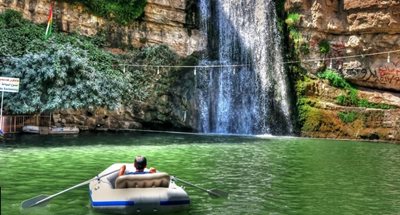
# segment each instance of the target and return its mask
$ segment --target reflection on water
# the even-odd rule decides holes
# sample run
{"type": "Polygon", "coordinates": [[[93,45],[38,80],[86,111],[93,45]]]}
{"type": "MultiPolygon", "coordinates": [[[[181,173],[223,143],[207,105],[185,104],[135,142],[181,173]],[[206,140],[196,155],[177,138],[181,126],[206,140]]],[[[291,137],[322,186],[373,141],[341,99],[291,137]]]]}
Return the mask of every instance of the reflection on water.
{"type": "Polygon", "coordinates": [[[90,209],[87,187],[76,189],[56,197],[45,207],[22,211],[19,206],[22,201],[40,194],[50,195],[84,181],[96,175],[111,164],[117,162],[132,162],[135,155],[142,154],[148,158],[149,165],[205,188],[216,188],[229,192],[229,199],[213,199],[203,192],[191,187],[185,187],[192,200],[191,210],[183,214],[350,214],[397,214],[400,210],[400,166],[400,145],[324,140],[318,140],[287,138],[265,138],[141,133],[107,133],[93,134],[89,133],[76,136],[56,136],[22,135],[0,146],[0,185],[2,189],[1,210],[2,214],[75,214],[98,214],[90,209]]]}

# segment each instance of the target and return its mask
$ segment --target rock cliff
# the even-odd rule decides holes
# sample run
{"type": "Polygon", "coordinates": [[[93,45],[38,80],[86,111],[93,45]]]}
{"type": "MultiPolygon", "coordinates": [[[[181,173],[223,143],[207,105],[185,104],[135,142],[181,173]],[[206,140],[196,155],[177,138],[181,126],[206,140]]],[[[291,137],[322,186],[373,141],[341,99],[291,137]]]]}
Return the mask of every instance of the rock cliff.
{"type": "Polygon", "coordinates": [[[395,140],[400,141],[400,56],[400,1],[393,0],[286,0],[285,9],[289,14],[299,14],[300,18],[294,27],[299,33],[303,49],[297,52],[301,67],[305,68],[309,77],[316,78],[316,74],[326,68],[331,68],[357,88],[359,96],[370,102],[390,104],[394,106],[389,110],[372,108],[343,106],[337,105],[336,98],[344,93],[342,92],[328,89],[327,85],[317,79],[318,85],[314,81],[310,90],[304,97],[316,101],[313,105],[313,110],[319,112],[321,118],[305,119],[305,124],[310,123],[311,127],[303,126],[302,132],[303,136],[395,140]],[[339,120],[338,114],[345,112],[354,112],[358,114],[360,121],[356,121],[345,123],[339,120]],[[328,51],[321,51],[321,41],[327,41],[329,46],[328,51]]]}
{"type": "MultiPolygon", "coordinates": [[[[192,7],[190,1],[184,0],[148,0],[145,9],[143,20],[132,23],[127,26],[121,26],[86,12],[85,7],[78,4],[69,4],[68,1],[55,1],[54,12],[54,21],[59,29],[66,32],[75,32],[89,36],[97,34],[100,31],[105,32],[112,46],[117,47],[131,45],[135,47],[140,47],[158,44],[165,44],[181,56],[187,56],[196,51],[204,50],[205,45],[201,41],[206,41],[201,33],[193,27],[194,18],[189,9],[192,7]]],[[[0,12],[6,9],[12,9],[22,12],[24,17],[36,23],[46,23],[49,11],[50,1],[40,0],[0,0],[0,12]]]]}

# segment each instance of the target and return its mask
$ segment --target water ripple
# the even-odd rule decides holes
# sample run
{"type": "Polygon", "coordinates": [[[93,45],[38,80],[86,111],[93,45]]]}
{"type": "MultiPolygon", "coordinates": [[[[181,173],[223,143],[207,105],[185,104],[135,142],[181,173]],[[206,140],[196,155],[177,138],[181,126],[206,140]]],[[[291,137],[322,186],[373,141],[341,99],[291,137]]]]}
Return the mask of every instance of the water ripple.
{"type": "Polygon", "coordinates": [[[400,166],[400,149],[400,145],[350,142],[339,142],[328,140],[291,139],[283,138],[263,139],[235,137],[204,137],[184,135],[174,135],[118,134],[95,135],[82,135],[72,138],[32,136],[21,136],[15,140],[13,147],[0,147],[0,184],[2,188],[2,214],[45,214],[75,214],[98,214],[90,209],[87,189],[77,189],[64,194],[54,199],[46,207],[22,212],[19,206],[21,201],[43,193],[52,194],[93,177],[112,163],[119,162],[131,162],[136,154],[144,154],[148,159],[150,165],[207,189],[214,188],[224,190],[230,194],[228,199],[216,199],[209,197],[206,193],[189,186],[185,187],[193,202],[189,213],[194,215],[207,214],[223,215],[248,214],[260,215],[269,214],[397,214],[400,210],[400,166]]]}

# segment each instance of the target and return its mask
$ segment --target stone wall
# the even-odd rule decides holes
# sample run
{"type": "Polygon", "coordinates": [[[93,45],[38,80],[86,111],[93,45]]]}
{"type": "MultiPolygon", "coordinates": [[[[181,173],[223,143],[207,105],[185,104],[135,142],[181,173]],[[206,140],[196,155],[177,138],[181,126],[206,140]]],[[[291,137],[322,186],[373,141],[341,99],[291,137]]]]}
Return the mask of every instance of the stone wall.
{"type": "MultiPolygon", "coordinates": [[[[67,32],[75,32],[85,35],[90,36],[94,35],[100,31],[104,31],[108,36],[111,46],[118,47],[125,45],[131,45],[135,47],[140,47],[158,44],[165,44],[181,56],[188,56],[194,52],[203,50],[206,46],[204,36],[187,22],[194,19],[186,13],[186,8],[189,7],[187,0],[148,0],[145,10],[143,21],[133,23],[127,26],[118,25],[86,12],[84,6],[76,4],[72,5],[67,3],[69,1],[55,1],[54,12],[54,21],[57,25],[59,30],[67,32]]],[[[49,11],[50,1],[44,0],[0,0],[0,11],[7,9],[13,9],[22,12],[24,17],[36,23],[46,23],[49,11]]]]}

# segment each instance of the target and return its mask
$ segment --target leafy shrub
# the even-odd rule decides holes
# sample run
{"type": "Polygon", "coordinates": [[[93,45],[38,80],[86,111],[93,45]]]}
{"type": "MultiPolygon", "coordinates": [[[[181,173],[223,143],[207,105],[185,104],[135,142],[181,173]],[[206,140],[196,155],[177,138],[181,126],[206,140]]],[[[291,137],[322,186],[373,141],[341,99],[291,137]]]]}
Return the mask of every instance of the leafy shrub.
{"type": "Polygon", "coordinates": [[[318,77],[328,80],[332,86],[346,90],[346,94],[339,95],[336,99],[336,103],[343,106],[353,106],[370,108],[389,109],[395,108],[395,107],[387,104],[379,103],[381,104],[376,103],[372,103],[365,99],[359,99],[358,95],[358,91],[347,82],[346,80],[333,70],[327,69],[322,73],[318,74],[318,77]]]}
{"type": "Polygon", "coordinates": [[[348,92],[348,96],[350,103],[351,104],[357,106],[359,101],[358,95],[358,91],[355,89],[350,89],[348,92]]]}
{"type": "Polygon", "coordinates": [[[352,88],[350,84],[342,77],[336,72],[332,70],[328,69],[321,73],[317,76],[323,79],[327,79],[330,83],[332,86],[343,89],[350,89],[352,88]]]}
{"type": "Polygon", "coordinates": [[[26,23],[27,22],[22,19],[22,14],[16,11],[7,9],[0,16],[0,27],[3,28],[12,28],[19,27],[26,23]]]}
{"type": "Polygon", "coordinates": [[[302,43],[299,48],[299,49],[301,53],[306,55],[310,53],[309,44],[307,43],[302,43]]]}
{"type": "Polygon", "coordinates": [[[315,105],[315,101],[308,99],[304,98],[300,98],[298,102],[299,112],[299,120],[302,125],[302,130],[305,131],[316,131],[319,129],[323,115],[322,111],[319,109],[314,107],[315,105]]]}
{"type": "Polygon", "coordinates": [[[300,22],[300,17],[301,17],[299,13],[289,13],[287,19],[286,18],[285,22],[288,26],[292,26],[298,24],[299,20],[300,22]]]}
{"type": "Polygon", "coordinates": [[[125,95],[131,86],[122,75],[117,75],[111,69],[99,71],[91,62],[87,51],[74,47],[69,44],[55,44],[47,47],[43,52],[32,54],[27,54],[21,57],[17,57],[9,58],[3,68],[3,75],[7,76],[20,78],[20,92],[7,94],[5,108],[14,113],[31,113],[59,109],[93,107],[103,107],[114,108],[122,103],[122,95],[125,95]]]}
{"type": "Polygon", "coordinates": [[[8,10],[0,14],[0,38],[0,76],[7,76],[17,77],[21,78],[20,87],[20,92],[16,94],[6,93],[5,106],[11,113],[30,113],[56,109],[90,107],[90,106],[114,108],[122,103],[128,103],[134,100],[142,100],[146,92],[144,86],[129,73],[123,74],[119,67],[113,67],[122,61],[117,57],[97,47],[104,41],[99,37],[90,38],[74,34],[70,35],[54,32],[47,41],[43,39],[45,26],[33,24],[23,19],[18,12],[8,10]]]}
{"type": "Polygon", "coordinates": [[[302,36],[300,32],[295,28],[290,28],[289,31],[289,35],[292,40],[296,43],[302,41],[302,36]]]}
{"type": "Polygon", "coordinates": [[[388,104],[382,103],[372,103],[365,99],[359,99],[358,95],[358,91],[354,89],[350,90],[349,90],[346,95],[340,95],[336,98],[336,102],[340,105],[345,106],[352,106],[369,108],[384,109],[393,109],[397,107],[388,104]]]}
{"type": "Polygon", "coordinates": [[[7,10],[0,14],[0,26],[2,26],[0,29],[0,57],[13,56],[21,56],[27,53],[32,53],[40,51],[46,46],[46,41],[43,40],[44,32],[44,27],[42,28],[27,21],[23,19],[21,13],[11,10],[7,10]]]}
{"type": "Polygon", "coordinates": [[[306,93],[307,89],[309,89],[311,85],[312,87],[313,82],[314,81],[307,76],[306,76],[302,79],[297,81],[295,87],[297,96],[300,98],[304,96],[306,93]]]}
{"type": "Polygon", "coordinates": [[[125,25],[137,19],[142,16],[145,7],[147,2],[146,0],[115,0],[111,1],[107,0],[72,0],[72,2],[81,3],[87,7],[90,12],[96,15],[109,19],[114,20],[118,23],[125,25]]]}
{"type": "Polygon", "coordinates": [[[349,111],[351,112],[339,112],[338,115],[342,122],[347,123],[351,123],[355,121],[358,117],[357,113],[353,111],[349,111]]]}
{"type": "Polygon", "coordinates": [[[295,53],[300,54],[300,53],[304,54],[308,54],[309,52],[309,46],[305,41],[300,31],[296,30],[298,29],[294,27],[290,27],[289,30],[289,36],[292,41],[293,41],[294,45],[294,49],[295,53]]]}
{"type": "Polygon", "coordinates": [[[370,102],[368,100],[364,99],[360,99],[358,102],[358,106],[363,107],[369,107],[370,106],[370,102]]]}
{"type": "MultiPolygon", "coordinates": [[[[157,98],[157,95],[169,93],[172,86],[176,85],[176,77],[180,72],[173,73],[174,69],[170,68],[120,66],[126,64],[176,65],[184,61],[165,46],[155,46],[131,51],[126,55],[114,55],[98,48],[104,46],[104,34],[91,38],[78,35],[54,32],[48,40],[44,40],[45,26],[33,24],[23,19],[17,12],[9,11],[8,15],[0,13],[0,65],[0,76],[20,77],[20,90],[18,94],[6,93],[5,106],[8,112],[21,114],[68,108],[101,107],[115,108],[121,104],[128,105],[138,101],[157,98]]],[[[190,59],[192,64],[195,59],[190,59]]]]}
{"type": "Polygon", "coordinates": [[[320,41],[318,45],[319,45],[319,50],[321,54],[325,54],[329,53],[330,49],[330,44],[327,40],[323,40],[321,41],[320,41]]]}
{"type": "Polygon", "coordinates": [[[374,103],[367,101],[369,100],[364,99],[360,99],[358,102],[358,106],[361,107],[371,108],[382,109],[394,109],[397,107],[388,104],[382,103],[374,103]]]}
{"type": "Polygon", "coordinates": [[[339,95],[336,99],[336,103],[343,106],[350,106],[352,105],[347,95],[339,95]]]}
{"type": "Polygon", "coordinates": [[[347,90],[347,94],[345,95],[341,95],[337,97],[337,103],[343,106],[359,106],[359,101],[360,101],[358,97],[358,92],[356,89],[352,88],[351,88],[347,90]]]}

